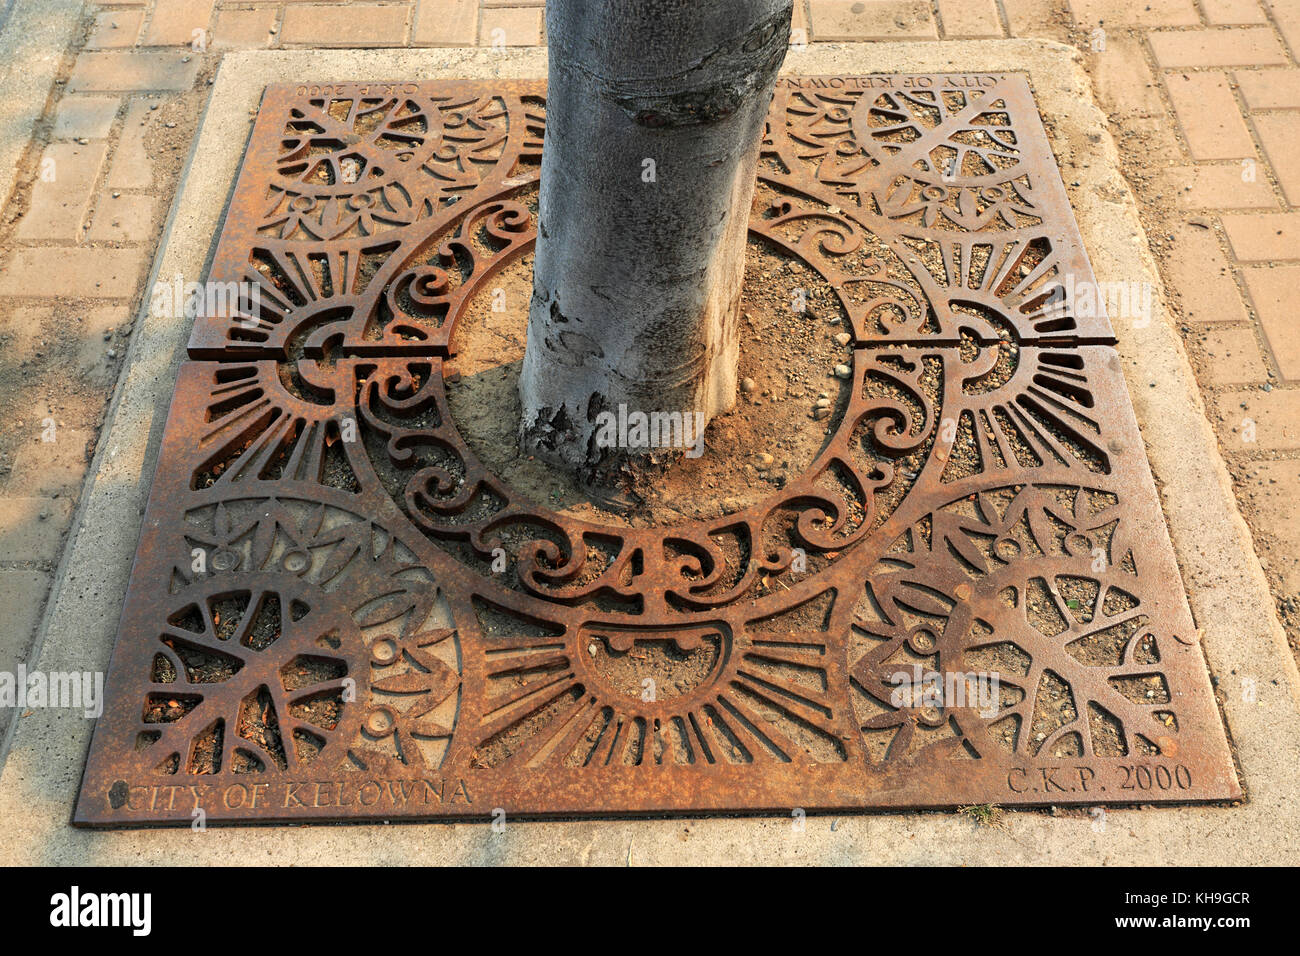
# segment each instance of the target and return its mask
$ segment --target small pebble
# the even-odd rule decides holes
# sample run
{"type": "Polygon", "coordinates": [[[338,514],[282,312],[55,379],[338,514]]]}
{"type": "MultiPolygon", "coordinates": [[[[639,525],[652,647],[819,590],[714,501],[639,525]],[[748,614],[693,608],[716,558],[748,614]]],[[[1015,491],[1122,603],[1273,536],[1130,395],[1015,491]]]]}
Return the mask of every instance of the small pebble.
{"type": "Polygon", "coordinates": [[[851,376],[852,372],[849,366],[845,364],[838,364],[834,370],[834,374],[841,379],[846,379],[851,376]]]}
{"type": "Polygon", "coordinates": [[[751,393],[755,391],[757,387],[757,385],[754,379],[746,377],[741,380],[740,387],[742,392],[751,393]]]}
{"type": "Polygon", "coordinates": [[[851,340],[851,336],[847,333],[842,332],[834,335],[834,340],[838,346],[847,346],[851,340]]]}

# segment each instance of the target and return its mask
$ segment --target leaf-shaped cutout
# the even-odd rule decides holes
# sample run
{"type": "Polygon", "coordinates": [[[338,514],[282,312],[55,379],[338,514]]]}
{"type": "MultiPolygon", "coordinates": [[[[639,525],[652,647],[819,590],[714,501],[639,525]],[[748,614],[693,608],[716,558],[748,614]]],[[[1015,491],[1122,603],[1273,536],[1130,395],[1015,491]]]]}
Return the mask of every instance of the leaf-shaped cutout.
{"type": "Polygon", "coordinates": [[[900,601],[904,606],[922,614],[934,617],[945,618],[952,613],[954,602],[949,599],[943,599],[933,592],[913,585],[907,588],[905,595],[900,597],[900,601]]]}
{"type": "Polygon", "coordinates": [[[426,737],[448,737],[452,736],[452,730],[439,722],[427,718],[423,718],[411,722],[408,726],[411,734],[426,737]]]}
{"type": "Polygon", "coordinates": [[[354,619],[362,628],[380,625],[393,620],[416,606],[416,601],[409,591],[402,589],[378,597],[364,604],[354,612],[354,619]]]}
{"type": "Polygon", "coordinates": [[[372,687],[381,692],[401,694],[426,693],[439,700],[445,699],[459,683],[459,676],[443,662],[435,659],[435,666],[426,672],[414,670],[380,679],[372,682],[372,687]]]}

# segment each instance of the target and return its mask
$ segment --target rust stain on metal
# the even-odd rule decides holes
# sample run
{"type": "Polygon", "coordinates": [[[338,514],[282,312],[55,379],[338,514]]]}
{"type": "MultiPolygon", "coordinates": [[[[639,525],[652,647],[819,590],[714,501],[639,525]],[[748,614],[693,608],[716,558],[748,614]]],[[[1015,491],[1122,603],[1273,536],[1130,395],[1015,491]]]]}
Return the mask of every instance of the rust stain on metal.
{"type": "Polygon", "coordinates": [[[173,401],[75,819],[81,825],[186,824],[197,805],[211,821],[295,821],[598,813],[831,810],[997,804],[1144,803],[1235,798],[1241,795],[1103,308],[1081,294],[1094,279],[1025,79],[1000,75],[782,78],[764,143],[751,232],[811,266],[839,297],[853,335],[852,396],[811,467],[761,503],[718,519],[659,529],[596,526],[525,499],[474,457],[449,410],[443,375],[456,319],[496,272],[532,248],[545,109],[542,83],[382,83],[268,87],[208,279],[240,291],[197,317],[173,401]]]}

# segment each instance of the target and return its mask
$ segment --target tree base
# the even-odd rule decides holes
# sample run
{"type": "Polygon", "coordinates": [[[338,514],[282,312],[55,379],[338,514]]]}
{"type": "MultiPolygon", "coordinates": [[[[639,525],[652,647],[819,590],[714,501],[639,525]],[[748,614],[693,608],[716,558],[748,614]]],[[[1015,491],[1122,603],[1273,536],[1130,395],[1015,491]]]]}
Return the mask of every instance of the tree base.
{"type": "Polygon", "coordinates": [[[524,256],[495,275],[493,285],[508,308],[503,312],[492,312],[493,296],[475,296],[458,323],[454,343],[458,376],[447,392],[450,413],[464,439],[490,471],[531,499],[573,515],[627,526],[654,526],[719,517],[753,506],[778,491],[816,458],[849,404],[850,383],[834,374],[837,366],[852,360],[846,341],[847,318],[830,287],[800,259],[756,237],[748,245],[739,332],[745,344],[738,369],[742,383],[734,408],[715,417],[706,428],[700,455],[684,448],[606,449],[599,459],[566,459],[555,454],[552,444],[564,447],[554,430],[547,430],[536,445],[514,425],[521,417],[518,381],[526,330],[525,309],[531,281],[532,256],[524,256]],[[805,312],[794,312],[790,306],[800,296],[806,299],[805,312]]]}

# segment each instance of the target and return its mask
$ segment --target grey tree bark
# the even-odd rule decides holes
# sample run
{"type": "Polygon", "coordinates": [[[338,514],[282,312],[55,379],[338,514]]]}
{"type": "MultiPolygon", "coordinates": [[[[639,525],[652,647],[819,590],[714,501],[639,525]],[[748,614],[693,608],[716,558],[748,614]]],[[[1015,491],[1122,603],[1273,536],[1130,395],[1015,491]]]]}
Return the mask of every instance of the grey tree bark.
{"type": "Polygon", "coordinates": [[[611,480],[630,459],[658,449],[608,447],[597,438],[601,412],[702,413],[704,422],[733,406],[736,396],[739,311],[747,228],[761,138],[775,80],[789,42],[792,0],[548,0],[547,13],[549,60],[547,124],[542,164],[539,225],[525,359],[521,374],[521,447],[596,484],[611,480]]]}

